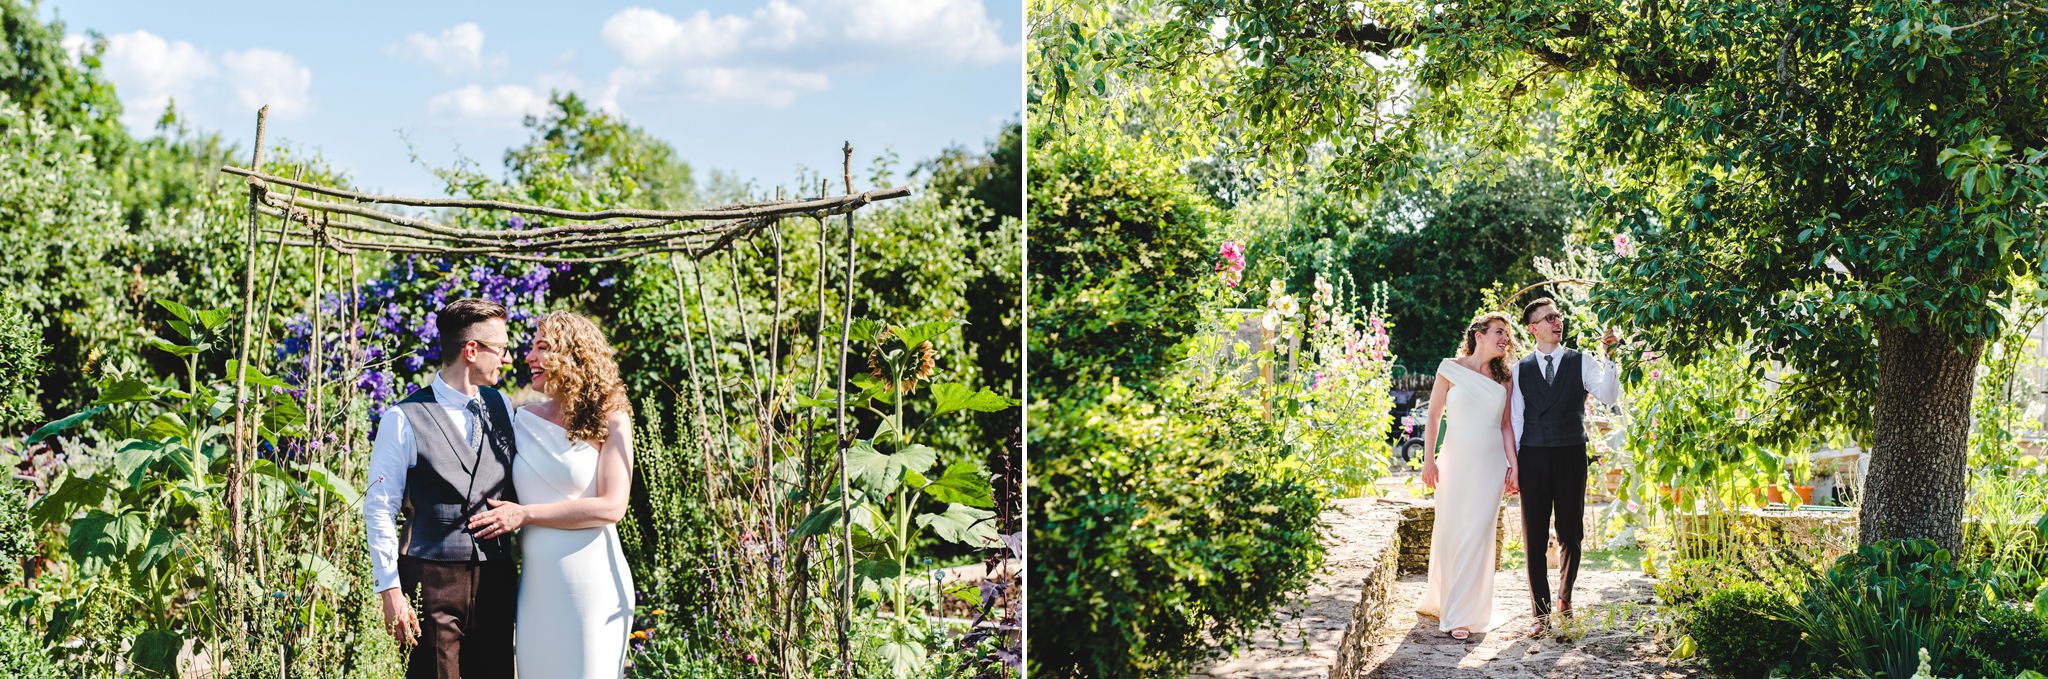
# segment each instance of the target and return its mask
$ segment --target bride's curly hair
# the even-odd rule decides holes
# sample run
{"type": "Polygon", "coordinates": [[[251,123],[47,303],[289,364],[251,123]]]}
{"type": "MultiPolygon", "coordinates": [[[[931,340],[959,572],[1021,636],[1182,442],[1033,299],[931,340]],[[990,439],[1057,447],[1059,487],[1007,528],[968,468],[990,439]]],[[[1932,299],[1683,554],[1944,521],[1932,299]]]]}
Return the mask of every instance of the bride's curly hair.
{"type": "Polygon", "coordinates": [[[1493,323],[1501,323],[1509,329],[1510,344],[1504,353],[1488,362],[1488,367],[1492,378],[1502,384],[1508,384],[1513,376],[1508,365],[1517,347],[1513,331],[1514,326],[1510,317],[1503,313],[1493,312],[1478,316],[1463,330],[1463,339],[1456,357],[1460,358],[1472,355],[1476,349],[1478,336],[1488,330],[1493,323]]]}
{"type": "Polygon", "coordinates": [[[544,316],[537,325],[536,338],[545,338],[549,343],[543,362],[548,377],[540,391],[555,401],[572,440],[603,441],[605,437],[605,418],[612,412],[631,412],[617,365],[613,358],[614,351],[594,322],[579,314],[557,311],[544,316]]]}

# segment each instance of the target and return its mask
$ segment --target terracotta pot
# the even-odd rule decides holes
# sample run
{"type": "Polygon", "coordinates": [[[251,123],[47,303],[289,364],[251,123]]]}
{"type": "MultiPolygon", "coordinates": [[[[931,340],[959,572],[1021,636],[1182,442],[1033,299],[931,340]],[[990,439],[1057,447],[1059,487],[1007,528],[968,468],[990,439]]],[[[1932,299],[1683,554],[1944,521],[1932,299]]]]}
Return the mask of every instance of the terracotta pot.
{"type": "MultiPolygon", "coordinates": [[[[1794,489],[1798,495],[1800,500],[1799,504],[1804,505],[1812,504],[1814,486],[1808,485],[1795,485],[1794,489]]],[[[1786,503],[1778,486],[1770,486],[1767,491],[1767,501],[1775,503],[1786,503]]]]}

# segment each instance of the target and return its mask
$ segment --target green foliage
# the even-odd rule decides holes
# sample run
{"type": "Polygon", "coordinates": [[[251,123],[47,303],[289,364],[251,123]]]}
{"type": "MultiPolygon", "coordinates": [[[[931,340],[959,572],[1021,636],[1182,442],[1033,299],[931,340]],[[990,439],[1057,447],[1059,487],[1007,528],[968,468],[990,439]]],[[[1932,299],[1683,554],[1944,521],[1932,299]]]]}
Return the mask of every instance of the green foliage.
{"type": "Polygon", "coordinates": [[[1033,423],[1033,498],[1038,504],[1032,538],[1031,613],[1035,670],[1061,676],[1172,676],[1185,673],[1216,641],[1231,644],[1265,622],[1273,609],[1308,582],[1323,558],[1317,530],[1322,498],[1300,467],[1281,463],[1276,454],[1280,433],[1228,390],[1204,391],[1161,402],[1147,402],[1134,390],[1119,387],[1101,390],[1099,400],[1062,402],[1033,423]]]}
{"type": "Polygon", "coordinates": [[[1959,663],[1961,676],[1974,677],[1999,677],[2014,676],[2024,671],[2048,668],[2041,656],[2041,650],[2048,647],[2048,621],[2038,612],[2007,604],[1993,604],[1983,608],[1957,640],[1965,647],[1964,657],[1959,663]]]}
{"type": "Polygon", "coordinates": [[[22,583],[24,574],[23,564],[40,553],[36,529],[28,517],[28,484],[15,480],[0,480],[0,590],[5,590],[9,585],[22,583]]]}
{"type": "Polygon", "coordinates": [[[1368,199],[1351,198],[1326,171],[1314,173],[1288,190],[1268,193],[1239,204],[1234,230],[1247,232],[1248,250],[1262,262],[1289,264],[1293,271],[1254,266],[1247,279],[1284,278],[1292,288],[1306,287],[1313,275],[1361,281],[1387,281],[1386,307],[1396,355],[1427,363],[1433,358],[1453,356],[1469,311],[1493,300],[1481,300],[1480,291],[1499,280],[1512,289],[1544,280],[1536,270],[1536,257],[1559,250],[1568,227],[1580,209],[1565,175],[1547,161],[1524,157],[1495,162],[1504,166],[1491,175],[1462,177],[1452,172],[1463,163],[1486,164],[1477,152],[1446,148],[1432,151],[1432,171],[1404,184],[1386,187],[1368,199]]]}
{"type": "Polygon", "coordinates": [[[1963,635],[1970,630],[1977,615],[1987,604],[1988,582],[1999,575],[1990,569],[1967,572],[1952,560],[1950,553],[1925,540],[1873,542],[1838,560],[1805,594],[1793,619],[1803,633],[1808,665],[1818,670],[1849,669],[1866,676],[1910,677],[1918,670],[1920,649],[1928,650],[1936,673],[1953,677],[1966,656],[1969,643],[1963,635]]]}
{"type": "Polygon", "coordinates": [[[103,77],[100,71],[105,42],[94,32],[77,58],[62,44],[68,34],[62,22],[44,23],[38,1],[5,0],[0,2],[0,35],[6,36],[8,49],[0,52],[0,94],[45,117],[56,129],[75,128],[87,140],[83,146],[95,157],[108,160],[118,159],[131,143],[120,121],[121,106],[111,81],[103,77]]]}
{"type": "Polygon", "coordinates": [[[1781,594],[1756,584],[1739,584],[1709,594],[1687,622],[1688,632],[1697,645],[1698,651],[1718,674],[1740,677],[1762,677],[1778,664],[1790,658],[1798,645],[1799,629],[1789,621],[1789,604],[1781,594]]]}
{"type": "Polygon", "coordinates": [[[1119,381],[1141,382],[1159,377],[1182,356],[1174,349],[1197,328],[1200,287],[1214,260],[1216,210],[1162,157],[1113,135],[1038,137],[1034,147],[1030,202],[1032,234],[1030,241],[1032,319],[1030,329],[1034,392],[1057,394],[1072,386],[1119,381]]]}
{"type": "Polygon", "coordinates": [[[19,310],[0,305],[0,430],[39,420],[43,411],[35,396],[38,391],[38,381],[47,368],[39,327],[19,310]]]}
{"type": "Polygon", "coordinates": [[[52,661],[42,642],[24,625],[25,621],[15,615],[0,616],[0,674],[15,679],[57,679],[63,676],[52,661]]]}

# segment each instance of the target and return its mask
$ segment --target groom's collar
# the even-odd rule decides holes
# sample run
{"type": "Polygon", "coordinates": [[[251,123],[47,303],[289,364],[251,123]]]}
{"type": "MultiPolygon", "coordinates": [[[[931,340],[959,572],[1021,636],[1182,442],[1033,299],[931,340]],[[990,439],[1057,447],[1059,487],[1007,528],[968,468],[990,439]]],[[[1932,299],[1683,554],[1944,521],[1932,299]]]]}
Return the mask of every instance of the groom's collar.
{"type": "Polygon", "coordinates": [[[1538,348],[1532,352],[1531,357],[1537,357],[1540,361],[1540,357],[1555,356],[1557,360],[1562,360],[1564,351],[1565,352],[1569,349],[1560,343],[1552,351],[1547,353],[1538,348]]]}
{"type": "MultiPolygon", "coordinates": [[[[444,381],[437,373],[430,386],[437,401],[443,405],[454,408],[466,408],[472,397],[467,396],[444,381]]],[[[479,392],[476,398],[481,398],[481,387],[479,392]]]]}

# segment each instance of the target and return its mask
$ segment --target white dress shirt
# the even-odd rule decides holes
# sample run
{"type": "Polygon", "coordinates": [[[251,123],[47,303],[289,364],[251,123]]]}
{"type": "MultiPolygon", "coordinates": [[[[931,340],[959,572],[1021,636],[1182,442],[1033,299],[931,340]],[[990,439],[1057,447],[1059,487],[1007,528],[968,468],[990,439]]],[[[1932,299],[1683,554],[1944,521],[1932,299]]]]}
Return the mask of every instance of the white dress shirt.
{"type": "MultiPolygon", "coordinates": [[[[400,542],[395,521],[405,495],[407,473],[417,463],[417,444],[414,432],[402,410],[394,404],[384,410],[372,448],[362,512],[366,525],[366,532],[376,593],[399,586],[398,561],[400,542]]],[[[459,423],[465,430],[478,424],[470,421],[469,402],[481,398],[481,393],[474,397],[465,395],[448,384],[437,375],[430,385],[436,403],[444,408],[451,423],[459,423]]]]}
{"type": "MultiPolygon", "coordinates": [[[[1581,374],[1582,382],[1590,395],[1611,406],[1617,405],[1621,392],[1618,373],[1593,353],[1582,351],[1581,374]]],[[[1525,401],[1519,388],[1521,361],[1517,360],[1511,366],[1515,387],[1511,389],[1511,422],[1516,444],[1520,444],[1524,426],[1525,401]]],[[[1531,379],[1542,379],[1541,368],[1545,357],[1551,357],[1554,362],[1562,362],[1564,348],[1561,344],[1546,353],[1539,349],[1534,354],[1539,371],[1531,379]]]]}

